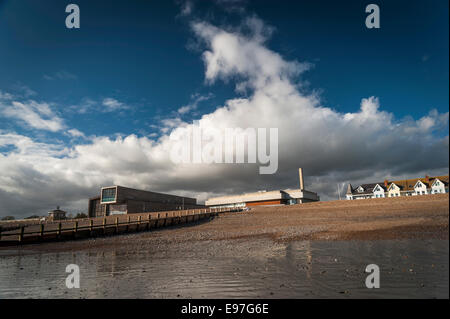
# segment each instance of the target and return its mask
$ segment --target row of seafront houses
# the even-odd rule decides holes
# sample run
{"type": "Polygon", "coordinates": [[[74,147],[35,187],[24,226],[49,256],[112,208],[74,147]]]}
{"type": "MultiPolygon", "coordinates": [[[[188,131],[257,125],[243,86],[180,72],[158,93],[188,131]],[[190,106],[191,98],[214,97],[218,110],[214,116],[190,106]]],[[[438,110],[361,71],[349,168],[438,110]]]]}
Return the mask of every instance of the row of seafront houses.
{"type": "Polygon", "coordinates": [[[403,196],[412,196],[432,194],[448,193],[449,179],[448,175],[444,176],[437,176],[433,177],[425,176],[425,178],[390,181],[386,180],[383,182],[378,183],[362,184],[354,188],[350,183],[348,186],[346,196],[347,200],[353,200],[373,198],[398,197],[403,196]]]}

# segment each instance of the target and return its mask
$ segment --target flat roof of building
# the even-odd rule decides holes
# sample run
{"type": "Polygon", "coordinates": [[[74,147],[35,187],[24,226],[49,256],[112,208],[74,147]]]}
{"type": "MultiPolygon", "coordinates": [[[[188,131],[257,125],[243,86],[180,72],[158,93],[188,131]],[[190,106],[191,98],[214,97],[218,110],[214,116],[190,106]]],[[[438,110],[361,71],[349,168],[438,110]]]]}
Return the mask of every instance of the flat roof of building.
{"type": "Polygon", "coordinates": [[[298,189],[287,189],[285,190],[259,191],[258,192],[246,193],[238,195],[223,196],[210,198],[211,199],[206,200],[205,205],[209,206],[214,205],[221,205],[239,203],[252,202],[265,201],[287,199],[301,199],[305,198],[314,200],[318,200],[318,195],[315,193],[310,191],[298,189]]]}

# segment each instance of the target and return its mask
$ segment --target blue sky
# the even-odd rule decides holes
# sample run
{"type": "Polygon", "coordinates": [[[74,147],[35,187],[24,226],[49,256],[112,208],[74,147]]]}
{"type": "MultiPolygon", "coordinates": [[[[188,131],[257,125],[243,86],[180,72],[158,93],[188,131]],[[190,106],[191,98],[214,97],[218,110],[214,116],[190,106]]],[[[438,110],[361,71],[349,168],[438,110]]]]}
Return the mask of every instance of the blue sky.
{"type": "Polygon", "coordinates": [[[0,168],[10,171],[0,181],[0,197],[32,210],[32,194],[45,188],[50,195],[35,208],[44,211],[56,196],[72,207],[82,207],[84,198],[105,184],[118,183],[205,198],[212,195],[233,193],[248,190],[248,181],[252,180],[255,189],[285,187],[297,183],[293,169],[304,164],[310,182],[326,199],[334,196],[335,182],[382,180],[386,177],[410,177],[419,174],[448,172],[449,48],[448,1],[377,1],[381,11],[381,29],[366,29],[365,1],[251,1],[229,0],[201,1],[74,1],[81,10],[81,29],[65,28],[65,8],[69,1],[4,1],[0,2],[0,156],[0,168]],[[171,130],[201,118],[213,118],[217,125],[224,122],[265,127],[270,125],[263,116],[278,107],[289,112],[273,119],[281,129],[292,126],[293,133],[281,132],[279,173],[273,176],[256,176],[254,172],[220,168],[215,173],[218,177],[233,176],[222,188],[210,188],[207,175],[194,179],[184,170],[166,167],[171,178],[163,181],[160,176],[147,174],[164,166],[158,152],[171,130]],[[271,82],[274,75],[285,77],[283,67],[277,70],[277,63],[289,65],[293,60],[309,69],[305,71],[293,66],[294,75],[273,84],[293,91],[299,105],[292,105],[289,94],[260,107],[256,104],[258,93],[270,94],[270,87],[256,88],[251,82],[268,74],[259,74],[266,64],[274,63],[268,78],[271,82]],[[219,72],[207,81],[207,70],[214,67],[214,62],[205,58],[206,51],[223,58],[228,46],[214,48],[224,34],[252,45],[245,56],[239,48],[233,53],[236,59],[219,66],[219,72]],[[226,107],[240,100],[250,119],[246,122],[226,107]],[[126,168],[118,157],[123,152],[131,154],[126,168]],[[294,114],[300,110],[299,132],[295,131],[294,114]],[[53,163],[59,173],[54,175],[44,163],[53,163]],[[267,56],[267,60],[253,60],[253,53],[267,56]],[[419,154],[413,162],[404,163],[415,151],[419,154]],[[239,83],[248,85],[247,90],[236,90],[239,83]],[[31,174],[37,182],[24,185],[31,174]],[[219,110],[225,106],[226,116],[221,119],[219,110]],[[255,67],[240,69],[243,63],[255,67]],[[123,169],[123,175],[109,173],[123,169]]]}
{"type": "MultiPolygon", "coordinates": [[[[204,85],[203,63],[198,53],[188,48],[192,38],[187,19],[179,16],[180,6],[174,1],[117,1],[112,4],[107,1],[79,1],[82,27],[78,30],[67,30],[64,24],[66,3],[62,1],[47,1],[43,4],[32,1],[3,1],[0,12],[0,87],[7,92],[25,86],[36,92],[36,98],[55,103],[57,110],[69,118],[76,128],[88,134],[106,135],[120,132],[125,134],[151,132],[150,124],[158,124],[159,116],[192,102],[191,95],[214,93],[213,98],[199,104],[199,112],[209,112],[235,94],[231,84],[204,85]],[[74,115],[67,111],[67,106],[83,104],[83,99],[99,100],[113,98],[131,107],[132,111],[124,118],[102,114],[74,115]],[[56,77],[60,72],[66,72],[67,76],[56,77]],[[54,80],[45,80],[46,76],[55,76],[54,80]]],[[[406,116],[421,117],[432,107],[442,112],[448,109],[448,1],[381,1],[381,30],[369,30],[364,27],[365,3],[360,1],[331,2],[287,1],[279,4],[271,1],[252,1],[245,8],[276,29],[268,46],[290,60],[307,61],[314,64],[314,68],[304,77],[310,82],[306,90],[319,90],[325,104],[341,112],[356,111],[361,98],[374,95],[379,97],[385,109],[400,117],[406,116]]],[[[201,1],[197,6],[198,16],[213,16],[212,21],[219,23],[236,21],[242,15],[201,1]]]]}

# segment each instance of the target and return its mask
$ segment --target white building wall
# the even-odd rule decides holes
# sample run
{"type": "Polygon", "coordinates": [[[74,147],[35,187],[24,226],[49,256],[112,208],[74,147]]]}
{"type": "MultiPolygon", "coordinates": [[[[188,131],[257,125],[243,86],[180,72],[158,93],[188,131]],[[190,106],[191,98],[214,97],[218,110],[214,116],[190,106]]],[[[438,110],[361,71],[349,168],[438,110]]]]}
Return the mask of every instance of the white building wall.
{"type": "Polygon", "coordinates": [[[378,185],[376,186],[375,186],[373,194],[373,198],[384,198],[385,196],[385,192],[383,188],[379,185],[378,185]]]}
{"type": "Polygon", "coordinates": [[[401,192],[399,187],[394,184],[395,185],[391,186],[388,192],[388,197],[399,197],[401,196],[401,192]]]}
{"type": "Polygon", "coordinates": [[[415,191],[414,195],[424,195],[428,194],[428,191],[426,185],[421,182],[420,182],[416,184],[414,189],[415,191]]]}
{"type": "Polygon", "coordinates": [[[433,183],[431,190],[431,194],[447,193],[446,192],[445,186],[441,181],[437,180],[433,183]]]}

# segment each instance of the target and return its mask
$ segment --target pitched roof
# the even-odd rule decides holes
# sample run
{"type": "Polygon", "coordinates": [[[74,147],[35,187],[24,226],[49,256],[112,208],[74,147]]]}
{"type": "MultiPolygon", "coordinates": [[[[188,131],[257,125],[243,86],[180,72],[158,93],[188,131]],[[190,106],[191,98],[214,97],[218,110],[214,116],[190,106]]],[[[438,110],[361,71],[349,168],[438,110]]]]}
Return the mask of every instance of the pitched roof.
{"type": "Polygon", "coordinates": [[[442,182],[446,181],[448,183],[449,176],[445,176],[440,176],[425,178],[408,179],[404,180],[391,181],[389,182],[389,186],[393,183],[397,185],[402,191],[413,191],[414,187],[418,180],[419,180],[423,183],[428,187],[432,187],[431,186],[433,182],[436,178],[442,181],[442,182]]]}
{"type": "Polygon", "coordinates": [[[373,193],[373,190],[377,184],[384,188],[383,183],[371,183],[369,184],[362,184],[354,189],[353,192],[353,194],[369,194],[373,193]],[[362,187],[364,191],[363,192],[359,192],[358,189],[360,187],[362,187]]]}
{"type": "Polygon", "coordinates": [[[352,188],[350,184],[347,193],[350,194],[368,194],[373,193],[373,190],[377,184],[381,186],[385,191],[392,185],[390,184],[395,184],[403,191],[414,191],[414,187],[419,180],[427,186],[427,188],[430,188],[435,179],[440,179],[438,180],[442,181],[447,187],[449,183],[449,175],[444,175],[440,176],[430,177],[410,179],[403,180],[389,181],[387,187],[386,187],[384,182],[378,183],[361,184],[360,186],[352,188]],[[363,192],[359,192],[356,190],[360,187],[363,187],[364,191],[363,192]],[[351,188],[351,193],[348,192],[351,188]]]}
{"type": "Polygon", "coordinates": [[[353,186],[349,183],[348,185],[346,194],[352,194],[354,190],[352,187],[353,186]]]}
{"type": "Polygon", "coordinates": [[[440,176],[442,177],[438,177],[434,178],[432,182],[430,183],[433,184],[436,179],[437,179],[442,182],[445,186],[448,186],[449,184],[449,177],[447,176],[440,176]]]}

